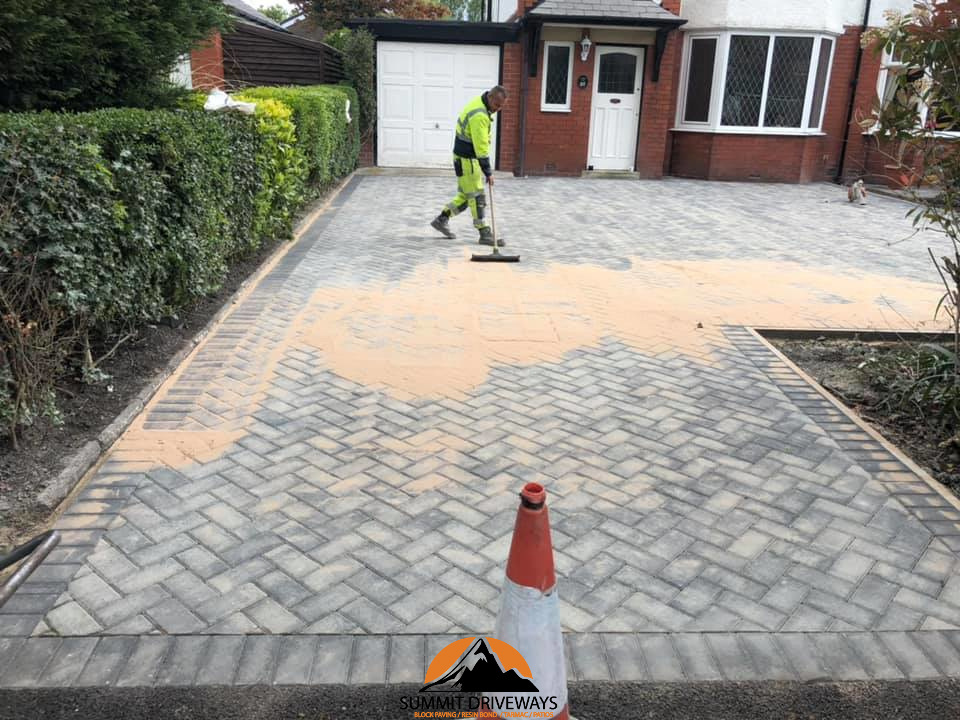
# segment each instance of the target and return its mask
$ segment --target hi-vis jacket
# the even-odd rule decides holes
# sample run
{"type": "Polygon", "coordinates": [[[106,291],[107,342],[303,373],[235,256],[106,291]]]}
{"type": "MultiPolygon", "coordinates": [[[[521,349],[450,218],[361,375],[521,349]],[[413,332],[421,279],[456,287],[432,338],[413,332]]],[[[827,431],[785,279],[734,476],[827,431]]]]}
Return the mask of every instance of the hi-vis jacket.
{"type": "Polygon", "coordinates": [[[487,93],[485,92],[468,103],[461,113],[457,123],[454,155],[463,158],[476,158],[484,175],[489,176],[493,173],[489,158],[491,137],[492,115],[487,108],[486,101],[487,93]]]}

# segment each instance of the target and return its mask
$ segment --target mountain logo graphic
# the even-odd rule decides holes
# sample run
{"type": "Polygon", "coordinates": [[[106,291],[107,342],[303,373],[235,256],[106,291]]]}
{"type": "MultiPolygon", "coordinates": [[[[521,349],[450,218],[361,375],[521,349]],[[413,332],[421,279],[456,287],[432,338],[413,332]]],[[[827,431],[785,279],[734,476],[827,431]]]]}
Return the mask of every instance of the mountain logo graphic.
{"type": "Polygon", "coordinates": [[[531,681],[532,674],[527,663],[519,652],[507,643],[493,638],[471,637],[452,642],[439,652],[429,666],[425,678],[425,685],[420,689],[420,693],[441,692],[538,693],[538,687],[531,681]]]}

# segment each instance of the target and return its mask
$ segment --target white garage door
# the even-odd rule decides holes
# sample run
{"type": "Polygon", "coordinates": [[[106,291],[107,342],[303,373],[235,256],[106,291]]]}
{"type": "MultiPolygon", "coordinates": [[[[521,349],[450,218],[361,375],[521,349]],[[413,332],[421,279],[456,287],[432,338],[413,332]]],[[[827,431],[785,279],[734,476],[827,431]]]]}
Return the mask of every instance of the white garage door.
{"type": "Polygon", "coordinates": [[[450,165],[457,117],[465,104],[472,98],[497,84],[499,76],[499,48],[495,46],[391,42],[379,42],[377,60],[378,94],[378,113],[377,164],[381,166],[410,167],[446,167],[450,165]]]}

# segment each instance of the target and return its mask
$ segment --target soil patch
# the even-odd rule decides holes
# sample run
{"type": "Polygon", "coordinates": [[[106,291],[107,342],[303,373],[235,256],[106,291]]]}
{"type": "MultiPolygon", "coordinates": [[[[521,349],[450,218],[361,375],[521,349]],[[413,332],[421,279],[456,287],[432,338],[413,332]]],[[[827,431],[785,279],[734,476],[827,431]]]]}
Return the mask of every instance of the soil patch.
{"type": "Polygon", "coordinates": [[[960,496],[960,447],[955,439],[958,428],[955,423],[937,421],[938,409],[922,403],[890,401],[890,387],[902,387],[917,378],[909,360],[920,348],[923,343],[911,341],[887,342],[866,342],[858,340],[817,339],[813,340],[770,340],[773,344],[815,380],[956,495],[960,496]]]}

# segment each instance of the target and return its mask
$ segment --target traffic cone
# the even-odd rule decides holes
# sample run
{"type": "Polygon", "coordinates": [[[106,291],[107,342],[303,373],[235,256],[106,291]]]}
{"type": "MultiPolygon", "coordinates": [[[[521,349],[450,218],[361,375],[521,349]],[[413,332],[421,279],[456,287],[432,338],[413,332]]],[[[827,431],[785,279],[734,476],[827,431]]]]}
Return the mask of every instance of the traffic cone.
{"type": "Polygon", "coordinates": [[[528,483],[523,487],[507,563],[505,584],[493,637],[510,645],[521,654],[529,666],[538,693],[483,692],[491,710],[481,709],[477,718],[510,718],[519,707],[541,712],[540,717],[552,717],[556,720],[570,720],[567,704],[566,664],[559,615],[559,604],[545,488],[537,483],[528,483]],[[530,705],[532,698],[537,698],[536,705],[530,705]],[[513,705],[506,698],[513,698],[513,705]]]}

